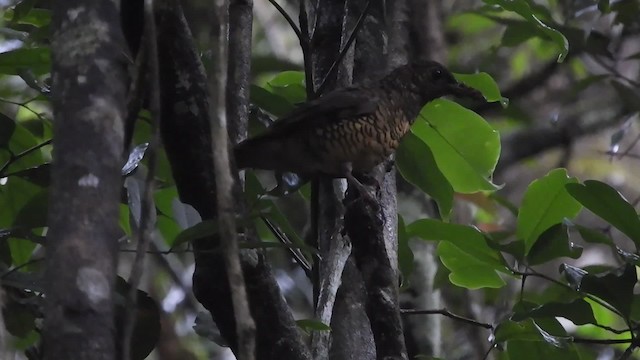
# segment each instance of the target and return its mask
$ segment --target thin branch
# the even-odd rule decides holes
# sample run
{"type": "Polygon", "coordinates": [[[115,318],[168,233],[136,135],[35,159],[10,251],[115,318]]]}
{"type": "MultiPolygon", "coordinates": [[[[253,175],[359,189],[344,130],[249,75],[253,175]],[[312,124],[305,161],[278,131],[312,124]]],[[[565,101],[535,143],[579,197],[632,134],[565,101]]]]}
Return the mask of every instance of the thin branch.
{"type": "Polygon", "coordinates": [[[293,246],[292,242],[285,233],[268,219],[267,217],[261,215],[261,218],[275,237],[280,241],[280,243],[286,246],[292,256],[305,273],[310,280],[312,275],[311,270],[312,272],[311,266],[306,258],[302,253],[298,247],[293,246]]]}
{"type": "Polygon", "coordinates": [[[230,143],[228,134],[227,119],[228,100],[226,91],[228,86],[242,86],[242,84],[234,84],[235,78],[228,82],[229,56],[244,56],[248,54],[229,54],[229,0],[223,0],[215,2],[213,14],[211,16],[212,30],[210,34],[204,31],[200,35],[213,50],[213,57],[207,65],[209,77],[208,85],[209,95],[209,108],[208,112],[210,125],[212,164],[215,171],[214,177],[217,199],[216,203],[220,237],[226,269],[226,275],[230,291],[237,340],[236,357],[240,360],[254,360],[256,355],[256,325],[249,308],[245,279],[242,269],[236,227],[235,203],[239,200],[234,198],[234,178],[232,173],[229,150],[230,143]]]}
{"type": "Polygon", "coordinates": [[[141,206],[141,214],[137,236],[137,251],[131,270],[128,282],[130,286],[126,301],[126,308],[122,345],[122,358],[126,360],[130,359],[132,337],[135,325],[135,315],[137,304],[137,292],[144,270],[144,262],[147,249],[151,240],[154,225],[151,221],[152,211],[156,210],[152,204],[157,155],[157,147],[159,143],[159,132],[161,117],[160,83],[159,78],[160,74],[159,70],[156,27],[153,9],[153,0],[144,0],[145,12],[144,16],[145,30],[144,40],[147,48],[142,50],[140,55],[147,52],[150,87],[149,109],[153,119],[151,126],[152,134],[146,154],[148,161],[148,171],[145,180],[145,186],[141,206]]]}
{"type": "Polygon", "coordinates": [[[606,63],[601,57],[597,56],[591,56],[591,57],[595,62],[606,70],[610,72],[615,77],[628,83],[628,84],[637,88],[640,88],[640,82],[636,81],[625,76],[620,73],[618,69],[617,69],[613,66],[606,63]]]}
{"type": "Polygon", "coordinates": [[[328,79],[332,77],[337,70],[339,65],[349,49],[355,39],[358,32],[364,22],[364,20],[372,4],[372,0],[369,0],[365,8],[358,19],[356,24],[347,41],[345,45],[341,50],[338,56],[329,69],[325,75],[320,85],[316,91],[315,90],[316,94],[322,94],[322,93],[328,82],[328,79]]]}
{"type": "Polygon", "coordinates": [[[44,116],[27,105],[28,104],[36,100],[39,97],[35,97],[23,102],[18,102],[1,98],[0,97],[0,102],[3,102],[9,104],[15,105],[23,108],[35,115],[40,121],[44,121],[47,120],[44,116]]]}
{"type": "Polygon", "coordinates": [[[426,315],[439,314],[457,321],[463,322],[472,325],[480,327],[487,329],[493,329],[494,327],[492,324],[484,323],[449,312],[448,310],[443,308],[443,309],[424,310],[406,309],[401,309],[401,314],[406,315],[426,315]]]}
{"type": "Polygon", "coordinates": [[[316,93],[314,88],[312,64],[311,43],[312,36],[309,32],[308,15],[306,7],[306,0],[300,0],[299,15],[300,28],[302,33],[300,40],[301,49],[303,54],[303,61],[304,65],[307,100],[311,100],[315,98],[316,93]]]}
{"type": "Polygon", "coordinates": [[[589,339],[585,338],[573,337],[572,340],[573,344],[574,343],[593,344],[602,345],[625,344],[633,343],[634,339],[589,339]]]}
{"type": "Polygon", "coordinates": [[[19,265],[15,266],[15,267],[10,269],[2,274],[0,274],[0,279],[3,279],[9,276],[17,271],[35,263],[42,261],[45,258],[38,258],[34,259],[31,259],[28,261],[19,265]]]}
{"type": "Polygon", "coordinates": [[[495,344],[492,344],[487,350],[484,355],[482,359],[484,360],[488,359],[489,356],[492,351],[495,347],[495,344]]]}
{"type": "Polygon", "coordinates": [[[522,272],[514,269],[510,269],[515,275],[526,276],[532,276],[541,278],[563,287],[573,290],[581,294],[586,297],[615,314],[619,316],[624,319],[625,317],[616,309],[592,295],[581,291],[582,290],[575,290],[570,286],[562,282],[548,276],[544,274],[542,274],[530,269],[528,272],[522,272]]]}
{"type": "Polygon", "coordinates": [[[269,1],[285,19],[295,33],[301,44],[303,43],[303,37],[300,29],[287,12],[274,0],[269,0],[269,1]]]}
{"type": "Polygon", "coordinates": [[[11,165],[20,159],[30,154],[31,153],[40,149],[43,147],[52,143],[52,139],[49,139],[28,149],[27,149],[20,153],[13,155],[12,153],[10,158],[0,169],[0,178],[7,176],[4,173],[9,167],[11,165]]]}

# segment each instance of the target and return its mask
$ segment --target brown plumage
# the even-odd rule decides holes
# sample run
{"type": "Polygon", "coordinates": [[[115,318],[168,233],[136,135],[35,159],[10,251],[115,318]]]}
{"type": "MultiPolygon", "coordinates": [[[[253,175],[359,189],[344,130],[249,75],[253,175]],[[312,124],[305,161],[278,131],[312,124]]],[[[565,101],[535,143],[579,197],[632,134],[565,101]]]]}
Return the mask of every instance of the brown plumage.
{"type": "Polygon", "coordinates": [[[424,61],[399,67],[377,82],[337,90],[302,105],[267,129],[264,133],[239,143],[234,151],[238,168],[251,168],[291,172],[310,176],[322,174],[337,177],[345,177],[359,187],[360,183],[352,176],[352,172],[365,173],[386,159],[397,148],[402,137],[407,133],[422,107],[431,100],[448,95],[482,98],[479,92],[457,82],[449,71],[438,62],[424,61]]]}

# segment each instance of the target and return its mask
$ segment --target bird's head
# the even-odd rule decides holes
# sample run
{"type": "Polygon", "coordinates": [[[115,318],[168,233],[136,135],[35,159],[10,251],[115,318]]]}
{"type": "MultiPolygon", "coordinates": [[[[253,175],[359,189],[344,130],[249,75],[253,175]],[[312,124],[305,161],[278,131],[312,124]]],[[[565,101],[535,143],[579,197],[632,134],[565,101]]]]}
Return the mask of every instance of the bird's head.
{"type": "Polygon", "coordinates": [[[461,83],[456,80],[451,72],[438,62],[424,60],[405,65],[398,69],[403,80],[407,81],[410,83],[413,90],[419,93],[421,98],[426,102],[443,96],[452,95],[458,97],[465,97],[484,101],[482,94],[477,90],[461,83]]]}

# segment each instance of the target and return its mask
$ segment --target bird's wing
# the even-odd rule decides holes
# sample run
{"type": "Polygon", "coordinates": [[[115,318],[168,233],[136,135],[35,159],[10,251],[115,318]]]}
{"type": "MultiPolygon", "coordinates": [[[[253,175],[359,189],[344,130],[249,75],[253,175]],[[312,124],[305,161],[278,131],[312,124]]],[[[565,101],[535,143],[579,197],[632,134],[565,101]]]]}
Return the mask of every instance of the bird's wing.
{"type": "Polygon", "coordinates": [[[332,92],[321,97],[303,104],[284,117],[276,121],[272,126],[267,129],[265,136],[278,135],[302,128],[312,127],[316,126],[320,123],[331,123],[342,119],[366,115],[375,112],[380,99],[375,95],[376,91],[366,91],[361,88],[355,87],[349,87],[332,92]]]}

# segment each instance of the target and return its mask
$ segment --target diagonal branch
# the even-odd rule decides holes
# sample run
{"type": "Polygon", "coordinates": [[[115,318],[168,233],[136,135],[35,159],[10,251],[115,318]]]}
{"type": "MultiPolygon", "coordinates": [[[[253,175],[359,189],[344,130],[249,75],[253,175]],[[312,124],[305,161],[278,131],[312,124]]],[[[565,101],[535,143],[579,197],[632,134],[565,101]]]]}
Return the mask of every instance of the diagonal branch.
{"type": "Polygon", "coordinates": [[[314,93],[318,94],[322,94],[327,84],[329,79],[337,72],[338,66],[342,61],[353,42],[356,38],[356,36],[361,27],[368,12],[372,4],[372,0],[369,0],[365,8],[358,19],[355,26],[343,48],[340,51],[337,57],[325,75],[322,81],[314,93]]]}
{"type": "Polygon", "coordinates": [[[269,1],[285,19],[295,33],[301,44],[303,43],[304,39],[300,29],[297,24],[296,24],[288,13],[274,0],[269,0],[269,1]]]}

